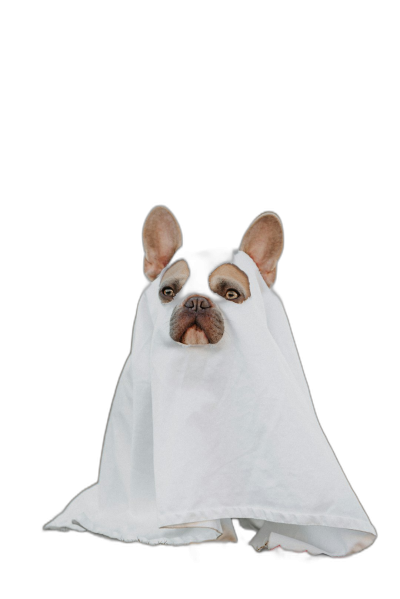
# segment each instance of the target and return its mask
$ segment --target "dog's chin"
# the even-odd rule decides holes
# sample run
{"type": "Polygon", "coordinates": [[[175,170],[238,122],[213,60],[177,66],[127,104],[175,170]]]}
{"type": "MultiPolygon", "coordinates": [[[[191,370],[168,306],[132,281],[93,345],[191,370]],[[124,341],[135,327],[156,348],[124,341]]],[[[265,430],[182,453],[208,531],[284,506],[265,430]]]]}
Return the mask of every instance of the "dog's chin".
{"type": "Polygon", "coordinates": [[[210,343],[204,331],[198,325],[194,324],[188,328],[182,337],[181,343],[188,345],[205,345],[210,343]]]}

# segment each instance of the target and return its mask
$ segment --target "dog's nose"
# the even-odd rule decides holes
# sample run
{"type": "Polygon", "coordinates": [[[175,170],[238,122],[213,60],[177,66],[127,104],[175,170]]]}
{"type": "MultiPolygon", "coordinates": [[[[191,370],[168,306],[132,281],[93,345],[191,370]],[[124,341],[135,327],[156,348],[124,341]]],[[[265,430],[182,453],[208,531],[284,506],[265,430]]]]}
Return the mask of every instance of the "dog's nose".
{"type": "Polygon", "coordinates": [[[195,296],[188,299],[185,304],[185,307],[191,310],[196,312],[197,311],[205,310],[211,307],[209,301],[204,297],[199,296],[195,296]]]}

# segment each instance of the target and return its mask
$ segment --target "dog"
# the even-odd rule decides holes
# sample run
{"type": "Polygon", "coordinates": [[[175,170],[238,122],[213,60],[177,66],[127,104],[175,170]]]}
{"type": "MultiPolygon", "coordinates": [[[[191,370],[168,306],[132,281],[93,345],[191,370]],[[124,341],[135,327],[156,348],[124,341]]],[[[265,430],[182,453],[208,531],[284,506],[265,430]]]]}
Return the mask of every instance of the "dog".
{"type": "MultiPolygon", "coordinates": [[[[182,233],[178,221],[166,206],[156,206],[149,213],[144,223],[142,236],[144,251],[144,272],[150,281],[155,280],[164,269],[160,282],[159,298],[162,303],[168,303],[174,300],[185,286],[185,294],[173,311],[170,320],[170,336],[174,341],[187,345],[198,345],[217,344],[224,335],[224,318],[222,304],[211,296],[240,304],[246,301],[251,295],[248,277],[243,271],[226,259],[210,272],[204,274],[202,279],[194,269],[190,259],[191,271],[187,259],[182,258],[170,264],[171,260],[182,245],[182,233]],[[188,284],[192,278],[196,278],[197,287],[191,285],[191,291],[187,291],[188,284]]],[[[283,228],[279,216],[272,212],[263,212],[250,225],[242,238],[239,249],[249,255],[256,264],[266,284],[270,287],[274,284],[277,272],[277,264],[283,250],[283,228]]]]}
{"type": "Polygon", "coordinates": [[[88,531],[124,541],[174,545],[215,540],[237,541],[232,519],[239,518],[240,526],[257,532],[250,543],[258,551],[280,545],[285,549],[339,557],[359,551],[374,543],[376,532],[337,462],[318,421],[283,304],[270,287],[275,283],[278,262],[283,249],[283,232],[280,217],[268,211],[259,215],[245,232],[238,251],[183,253],[181,228],[173,214],[164,206],[156,206],[149,214],[143,226],[144,270],[151,282],[142,293],[136,315],[130,355],[126,361],[116,389],[104,439],[98,482],[77,495],[59,515],[45,525],[45,529],[88,531]]]}

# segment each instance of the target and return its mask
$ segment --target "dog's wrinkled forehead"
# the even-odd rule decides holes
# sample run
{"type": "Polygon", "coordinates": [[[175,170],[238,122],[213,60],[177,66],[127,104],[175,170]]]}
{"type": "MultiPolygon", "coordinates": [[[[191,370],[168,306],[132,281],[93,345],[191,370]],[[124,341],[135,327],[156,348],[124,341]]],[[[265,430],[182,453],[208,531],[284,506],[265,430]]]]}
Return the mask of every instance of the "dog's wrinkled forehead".
{"type": "Polygon", "coordinates": [[[222,264],[231,262],[233,253],[232,248],[220,248],[197,252],[191,251],[186,251],[181,248],[173,257],[171,264],[181,259],[185,259],[190,269],[190,274],[183,288],[183,294],[187,295],[192,294],[196,294],[210,296],[211,292],[209,285],[209,277],[213,270],[222,264]]]}

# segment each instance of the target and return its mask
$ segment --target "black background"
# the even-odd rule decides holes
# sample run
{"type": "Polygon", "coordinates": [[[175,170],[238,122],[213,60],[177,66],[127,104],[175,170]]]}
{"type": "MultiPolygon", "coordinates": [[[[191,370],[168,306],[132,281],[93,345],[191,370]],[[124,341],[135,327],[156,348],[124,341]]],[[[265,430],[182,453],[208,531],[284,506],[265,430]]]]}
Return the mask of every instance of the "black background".
{"type": "Polygon", "coordinates": [[[29,351],[33,394],[27,411],[32,439],[28,456],[34,507],[30,520],[37,571],[58,576],[60,580],[82,578],[90,585],[106,578],[133,590],[145,571],[148,585],[163,577],[165,586],[187,574],[195,580],[228,577],[233,581],[245,572],[248,581],[273,576],[285,582],[309,571],[308,585],[318,572],[331,584],[344,580],[344,576],[377,578],[385,555],[383,498],[385,449],[378,434],[384,420],[375,326],[371,325],[381,282],[382,213],[388,212],[382,200],[387,163],[381,164],[379,119],[371,120],[371,102],[366,102],[362,80],[332,69],[326,76],[318,68],[310,78],[299,68],[286,95],[277,88],[271,106],[264,105],[270,98],[255,84],[243,110],[239,100],[198,89],[193,78],[179,97],[173,95],[174,83],[165,74],[152,94],[136,87],[134,72],[129,82],[120,70],[87,62],[68,72],[63,59],[55,71],[48,71],[48,80],[34,80],[33,93],[46,88],[39,111],[29,114],[28,152],[33,165],[25,175],[34,196],[25,214],[32,223],[32,243],[26,259],[26,275],[32,300],[29,304],[29,351]],[[196,250],[220,245],[236,249],[249,223],[263,211],[274,211],[283,219],[286,247],[280,262],[275,289],[285,306],[312,395],[319,421],[350,483],[380,536],[371,548],[346,560],[281,557],[266,552],[258,554],[244,543],[250,539],[246,531],[237,531],[242,544],[219,547],[152,547],[108,541],[86,533],[42,531],[42,527],[63,509],[80,491],[96,482],[105,429],[117,382],[129,352],[137,302],[146,284],[142,271],[141,229],[147,213],[156,204],[168,205],[181,224],[186,248],[196,250]],[[318,70],[318,86],[311,85],[318,70]]]}

